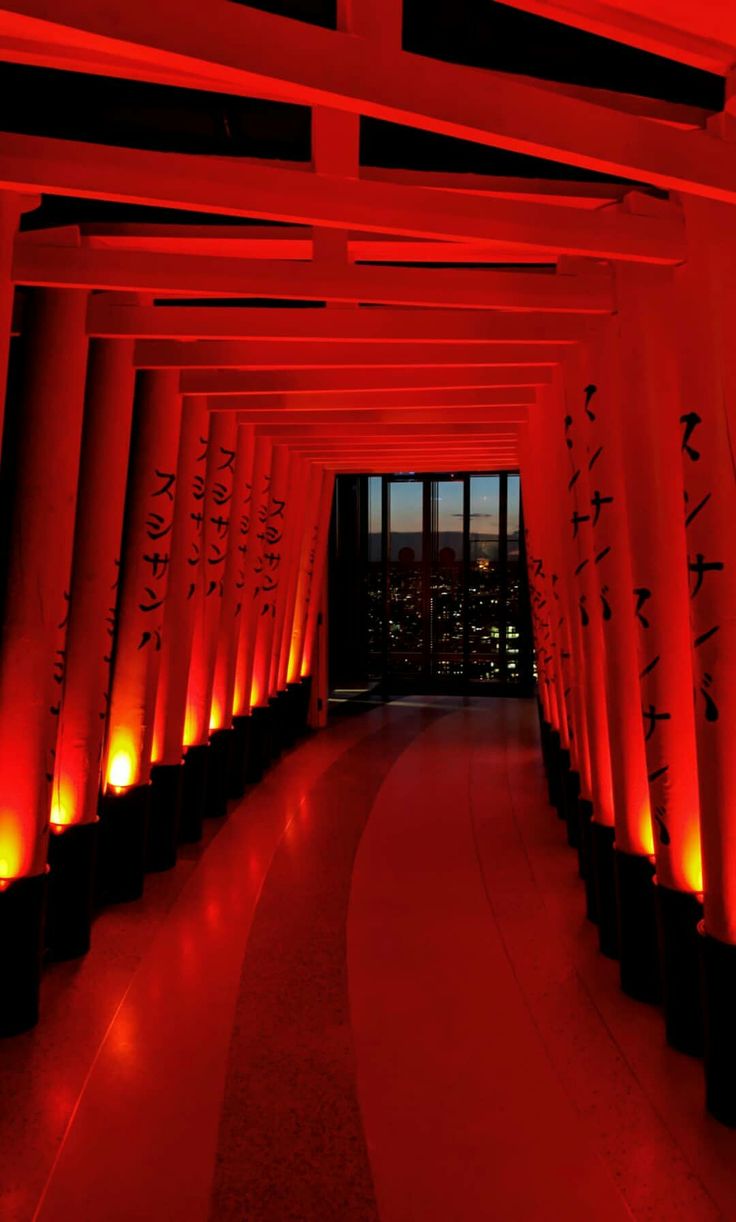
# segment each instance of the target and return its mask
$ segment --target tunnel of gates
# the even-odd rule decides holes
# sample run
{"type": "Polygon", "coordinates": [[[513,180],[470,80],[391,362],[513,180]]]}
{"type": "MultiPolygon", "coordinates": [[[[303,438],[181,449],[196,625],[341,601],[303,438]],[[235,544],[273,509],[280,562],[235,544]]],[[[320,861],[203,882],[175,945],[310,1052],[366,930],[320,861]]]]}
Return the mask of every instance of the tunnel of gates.
{"type": "MultiPolygon", "coordinates": [[[[408,667],[471,665],[470,649],[432,650],[433,481],[444,471],[475,478],[522,474],[524,535],[542,734],[551,794],[576,845],[602,952],[618,958],[623,989],[653,1004],[661,994],[669,1044],[704,1056],[708,1107],[736,1125],[736,487],[733,440],[736,429],[736,8],[654,0],[529,0],[471,5],[479,21],[520,8],[513,64],[494,59],[460,4],[436,6],[443,19],[421,29],[427,5],[389,0],[339,0],[322,21],[300,20],[231,0],[161,0],[104,6],[88,0],[2,0],[0,56],[10,101],[0,136],[0,385],[11,363],[2,460],[3,557],[0,659],[0,1030],[14,1032],[36,1021],[42,957],[84,953],[94,904],[139,894],[147,870],[173,867],[179,843],[245,785],[246,742],[260,766],[306,722],[324,719],[327,688],[325,567],[334,478],[413,471],[422,501],[422,543],[385,539],[390,624],[401,582],[419,584],[420,628],[397,650],[408,667]],[[564,72],[544,54],[550,41],[568,62],[564,72]]],[[[485,662],[508,683],[512,640],[507,632],[485,662]]],[[[446,541],[444,583],[449,606],[458,550],[446,541]]],[[[402,481],[388,479],[381,496],[400,499],[402,481]]]]}
{"type": "Polygon", "coordinates": [[[331,688],[353,692],[368,688],[383,695],[407,693],[532,694],[532,643],[519,476],[516,472],[449,473],[337,476],[330,536],[329,647],[331,688]]]}

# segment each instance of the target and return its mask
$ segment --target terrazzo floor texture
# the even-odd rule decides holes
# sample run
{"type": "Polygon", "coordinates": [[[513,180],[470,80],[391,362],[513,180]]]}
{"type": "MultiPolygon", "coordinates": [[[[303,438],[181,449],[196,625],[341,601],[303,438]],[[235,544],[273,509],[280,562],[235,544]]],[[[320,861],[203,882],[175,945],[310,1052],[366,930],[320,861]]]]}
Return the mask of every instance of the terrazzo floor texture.
{"type": "Polygon", "coordinates": [[[430,698],[395,702],[334,723],[287,754],[221,823],[208,822],[204,844],[186,850],[174,871],[149,878],[142,902],[106,911],[96,920],[92,952],[79,963],[54,966],[44,975],[42,1022],[35,1031],[0,1045],[0,1218],[12,1222],[422,1222],[736,1219],[736,1135],[704,1115],[701,1064],[665,1047],[660,1012],[621,995],[616,965],[598,955],[595,930],[586,920],[575,858],[546,799],[534,705],[514,700],[430,698]]]}

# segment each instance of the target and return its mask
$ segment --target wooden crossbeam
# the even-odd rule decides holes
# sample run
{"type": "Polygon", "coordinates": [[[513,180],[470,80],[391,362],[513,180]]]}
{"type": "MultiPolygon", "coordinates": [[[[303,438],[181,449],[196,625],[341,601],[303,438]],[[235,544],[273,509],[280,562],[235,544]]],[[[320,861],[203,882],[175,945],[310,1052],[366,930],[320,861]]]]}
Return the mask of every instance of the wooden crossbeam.
{"type": "Polygon", "coordinates": [[[596,324],[594,316],[555,314],[527,314],[480,310],[451,310],[371,309],[328,311],[321,309],[155,306],[112,305],[103,294],[90,299],[87,326],[89,336],[112,338],[136,337],[162,339],[261,340],[265,339],[298,340],[310,342],[384,344],[414,341],[429,344],[536,342],[573,343],[585,337],[596,324]]]}
{"type": "Polygon", "coordinates": [[[315,392],[259,394],[238,393],[208,395],[208,407],[218,410],[264,409],[272,412],[281,408],[288,410],[349,412],[358,409],[403,410],[414,409],[422,413],[432,408],[454,409],[481,408],[503,404],[530,404],[536,401],[534,387],[398,390],[358,390],[337,394],[333,392],[315,392]]]}
{"type": "Polygon", "coordinates": [[[504,0],[513,7],[566,24],[609,39],[713,73],[725,74],[736,61],[736,14],[730,4],[694,4],[689,0],[670,0],[664,5],[658,0],[616,0],[615,4],[597,0],[504,0]]]}
{"type": "Polygon", "coordinates": [[[374,369],[388,367],[476,367],[554,364],[561,361],[568,344],[533,344],[529,343],[432,345],[424,343],[365,344],[344,342],[315,344],[307,341],[196,341],[191,343],[141,340],[135,345],[134,362],[140,368],[279,370],[308,370],[357,367],[374,369]]]}
{"type": "MultiPolygon", "coordinates": [[[[66,228],[69,236],[76,230],[78,237],[74,244],[81,242],[92,249],[123,250],[184,254],[226,256],[231,258],[297,261],[311,260],[315,254],[314,226],[296,226],[292,227],[216,225],[94,224],[66,228]]],[[[557,256],[526,245],[476,240],[449,241],[403,238],[385,234],[353,234],[346,237],[346,251],[349,262],[381,262],[463,264],[493,264],[554,263],[557,256]]],[[[63,235],[59,229],[25,231],[18,239],[22,244],[56,244],[63,235]]]]}
{"type": "MultiPolygon", "coordinates": [[[[530,405],[479,408],[475,407],[425,408],[420,417],[414,409],[354,409],[340,415],[339,428],[368,432],[389,429],[399,425],[417,425],[418,420],[423,428],[430,428],[436,425],[459,427],[470,425],[496,426],[504,428],[524,426],[528,421],[530,405]]],[[[339,424],[334,412],[312,411],[245,409],[238,412],[239,423],[284,425],[305,427],[330,425],[330,431],[339,424]]]]}
{"type": "Polygon", "coordinates": [[[551,367],[542,365],[522,367],[490,367],[476,370],[435,368],[425,369],[298,370],[245,371],[212,369],[204,370],[183,370],[179,386],[184,394],[216,396],[247,395],[261,397],[273,394],[288,399],[318,394],[354,398],[359,401],[367,394],[421,393],[426,389],[436,390],[484,392],[486,388],[531,387],[550,383],[552,379],[551,367]]]}
{"type": "Polygon", "coordinates": [[[85,50],[91,62],[95,55],[127,57],[147,66],[153,79],[160,73],[188,73],[226,92],[275,97],[303,105],[332,107],[625,177],[733,202],[736,197],[736,168],[728,147],[704,133],[681,131],[661,123],[519,81],[502,73],[470,69],[413,55],[396,47],[216,0],[204,7],[196,0],[159,0],[152,5],[102,6],[98,0],[66,0],[61,21],[57,0],[6,0],[0,23],[0,34],[38,44],[41,61],[54,43],[85,50]]]}
{"type": "Polygon", "coordinates": [[[682,219],[630,215],[614,207],[584,211],[578,209],[418,187],[394,182],[320,174],[308,168],[288,168],[239,159],[155,152],[0,132],[0,185],[9,189],[39,191],[234,216],[248,217],[442,240],[505,243],[553,253],[664,263],[681,262],[685,252],[682,219]]]}
{"type": "Polygon", "coordinates": [[[529,272],[467,271],[362,266],[326,267],[310,263],[296,264],[181,255],[113,251],[21,244],[16,249],[12,276],[17,284],[47,287],[71,287],[192,296],[271,298],[285,300],[309,300],[512,310],[536,312],[607,313],[614,307],[610,280],[603,275],[573,276],[529,272]]]}

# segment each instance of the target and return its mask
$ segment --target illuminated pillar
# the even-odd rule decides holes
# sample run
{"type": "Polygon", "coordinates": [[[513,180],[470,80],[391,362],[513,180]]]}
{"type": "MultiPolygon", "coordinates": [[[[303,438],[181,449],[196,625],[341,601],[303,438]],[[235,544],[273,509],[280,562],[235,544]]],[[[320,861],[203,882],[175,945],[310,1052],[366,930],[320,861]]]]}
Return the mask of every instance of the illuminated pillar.
{"type": "Polygon", "coordinates": [[[590,869],[589,913],[597,919],[600,950],[611,958],[618,956],[618,938],[614,862],[614,815],[603,638],[601,619],[597,612],[594,570],[595,554],[590,526],[592,518],[587,501],[585,414],[585,380],[580,386],[581,358],[579,353],[568,357],[564,396],[549,394],[548,427],[553,429],[550,448],[563,457],[558,468],[557,492],[564,516],[561,536],[561,579],[568,601],[573,668],[577,682],[577,699],[581,702],[580,719],[586,726],[592,805],[582,807],[587,818],[580,832],[585,837],[590,869]]]}
{"type": "Polygon", "coordinates": [[[85,953],[89,946],[101,760],[105,729],[116,594],[134,390],[133,341],[97,339],[90,344],[67,629],[63,697],[56,744],[51,809],[49,908],[46,945],[55,958],[65,958],[85,953]]]}
{"type": "Polygon", "coordinates": [[[321,466],[313,463],[309,476],[309,482],[306,497],[305,519],[299,561],[299,568],[295,591],[293,612],[291,620],[291,633],[287,634],[288,648],[286,652],[286,664],[285,681],[290,684],[299,680],[303,647],[305,604],[312,565],[315,559],[323,490],[328,477],[321,466]]]}
{"type": "Polygon", "coordinates": [[[274,445],[268,499],[263,506],[259,523],[258,542],[255,568],[257,579],[254,595],[256,630],[251,693],[251,706],[255,707],[268,705],[270,694],[271,656],[278,602],[284,581],[285,539],[290,498],[289,477],[290,452],[286,445],[274,445]]]}
{"type": "Polygon", "coordinates": [[[198,592],[188,683],[184,742],[187,747],[209,745],[206,815],[220,818],[226,813],[229,740],[227,734],[212,723],[212,699],[218,638],[220,628],[233,507],[237,428],[237,416],[230,411],[212,411],[210,417],[202,532],[202,582],[198,592]]]}
{"type": "Polygon", "coordinates": [[[232,739],[227,786],[229,797],[241,796],[245,785],[249,722],[241,718],[236,726],[233,719],[235,672],[243,598],[248,545],[251,526],[252,482],[255,440],[253,425],[239,425],[237,432],[229,547],[224,571],[224,587],[215,663],[210,725],[213,731],[227,731],[232,733],[232,739]]]}
{"type": "Polygon", "coordinates": [[[665,1002],[671,1039],[678,1024],[696,1029],[692,1006],[698,995],[697,957],[693,942],[679,938],[677,924],[666,918],[674,903],[695,906],[702,887],[699,826],[698,771],[696,758],[683,481],[680,455],[682,410],[677,380],[672,275],[667,269],[621,266],[617,271],[619,313],[621,386],[618,412],[627,505],[633,585],[632,598],[637,625],[641,707],[656,862],[657,902],[660,911],[664,965],[677,956],[682,984],[673,992],[675,980],[665,979],[665,1002]]]}
{"type": "Polygon", "coordinates": [[[543,754],[550,802],[556,807],[559,817],[566,821],[568,843],[577,849],[579,874],[586,882],[587,915],[594,920],[598,916],[591,867],[591,820],[593,808],[582,670],[575,664],[572,631],[578,627],[578,606],[570,604],[560,543],[566,535],[568,523],[564,520],[565,490],[558,487],[557,461],[551,459],[560,449],[546,435],[536,412],[532,414],[523,453],[522,488],[525,529],[528,525],[530,588],[533,612],[537,625],[538,674],[546,697],[548,721],[541,724],[543,754]]]}
{"type": "Polygon", "coordinates": [[[265,511],[269,493],[272,446],[271,439],[259,435],[255,440],[248,542],[246,557],[240,631],[238,641],[234,698],[234,712],[236,716],[249,716],[253,657],[255,616],[254,612],[255,592],[257,581],[256,566],[259,546],[258,535],[261,530],[261,516],[265,511]]]}
{"type": "Polygon", "coordinates": [[[238,643],[234,697],[234,716],[252,718],[249,736],[249,752],[246,777],[248,781],[254,782],[260,779],[271,758],[271,711],[267,706],[254,710],[251,703],[251,690],[258,620],[257,592],[259,580],[261,536],[268,507],[271,483],[272,443],[269,438],[261,436],[256,439],[253,469],[249,538],[238,643]]]}
{"type": "Polygon", "coordinates": [[[654,1002],[660,997],[660,975],[654,878],[654,850],[645,747],[639,696],[639,663],[636,620],[633,613],[630,532],[621,456],[617,340],[612,327],[600,328],[589,339],[576,370],[583,453],[576,462],[574,475],[579,492],[581,531],[589,533],[592,545],[585,566],[590,578],[588,612],[600,627],[604,646],[602,688],[606,706],[615,832],[614,858],[617,898],[618,946],[622,989],[636,999],[654,1002]]]}
{"type": "Polygon", "coordinates": [[[294,455],[292,459],[290,487],[294,496],[294,506],[289,515],[288,530],[287,578],[283,601],[277,617],[276,637],[271,670],[271,692],[286,689],[289,649],[293,627],[293,619],[298,581],[301,565],[302,546],[308,531],[309,516],[314,506],[314,485],[310,479],[310,473],[304,461],[294,455]],[[312,496],[311,507],[308,498],[311,490],[312,496]]]}
{"type": "Polygon", "coordinates": [[[309,629],[309,617],[315,573],[324,546],[326,552],[335,478],[333,472],[318,468],[319,491],[309,536],[305,538],[302,563],[296,601],[286,680],[293,690],[299,690],[298,711],[298,725],[301,732],[306,731],[310,701],[311,675],[305,661],[309,629]]]}
{"type": "Polygon", "coordinates": [[[164,521],[155,532],[169,547],[170,558],[156,699],[152,753],[152,779],[168,798],[170,817],[167,835],[160,840],[161,859],[172,865],[176,854],[175,827],[177,808],[179,816],[178,837],[187,843],[201,838],[203,812],[206,796],[207,746],[193,746],[184,753],[184,733],[189,665],[198,595],[202,579],[202,540],[209,415],[204,398],[186,395],[183,400],[176,472],[176,493],[171,521],[164,521]]]}
{"type": "Polygon", "coordinates": [[[225,567],[223,600],[220,629],[218,637],[210,724],[213,729],[227,728],[232,721],[234,693],[238,619],[242,609],[241,602],[245,578],[244,572],[251,525],[250,521],[254,448],[254,428],[249,425],[240,425],[237,430],[236,459],[233,486],[233,516],[230,529],[231,541],[225,567]]]}
{"type": "MultiPolygon", "coordinates": [[[[733,276],[736,271],[736,245],[733,238],[734,208],[687,198],[684,202],[688,234],[688,263],[676,272],[679,326],[677,349],[680,366],[680,395],[676,425],[684,477],[690,608],[703,866],[704,914],[701,943],[704,984],[706,1097],[709,1110],[726,1124],[736,1125],[736,833],[736,756],[733,745],[736,726],[736,540],[734,533],[736,498],[733,439],[736,434],[736,377],[733,276]]],[[[690,935],[697,917],[696,905],[682,903],[671,919],[681,919],[690,935]]]]}
{"type": "Polygon", "coordinates": [[[99,879],[102,897],[110,902],[136,898],[142,893],[150,796],[150,767],[156,692],[170,554],[169,528],[172,524],[176,490],[176,467],[181,408],[177,371],[140,371],[137,376],[114,647],[110,702],[103,772],[104,794],[101,807],[99,879]]]}
{"type": "Polygon", "coordinates": [[[327,549],[335,481],[334,472],[328,470],[323,488],[320,510],[320,517],[311,576],[308,582],[305,603],[305,624],[303,636],[303,653],[300,670],[301,676],[311,681],[314,675],[316,636],[320,611],[321,592],[324,584],[327,561],[327,549]]]}
{"type": "Polygon", "coordinates": [[[32,290],[27,303],[19,381],[16,445],[4,455],[4,479],[9,481],[4,607],[0,639],[0,941],[3,957],[3,988],[0,1003],[0,1032],[23,1030],[37,1020],[42,928],[46,888],[46,866],[53,758],[64,669],[64,643],[83,414],[86,361],[86,293],[75,290],[32,290]]]}
{"type": "MultiPolygon", "coordinates": [[[[276,702],[280,740],[282,747],[291,747],[296,737],[298,695],[296,689],[287,687],[286,680],[288,653],[286,648],[287,620],[292,617],[297,584],[306,511],[307,469],[303,460],[297,455],[292,455],[289,472],[289,503],[284,536],[283,574],[277,603],[269,682],[271,696],[276,702]]],[[[290,638],[291,632],[290,625],[287,632],[290,638]]]]}
{"type": "Polygon", "coordinates": [[[561,810],[561,752],[570,750],[570,742],[566,717],[559,699],[559,612],[552,596],[546,562],[549,556],[544,535],[544,516],[542,508],[542,471],[537,447],[538,437],[532,426],[527,426],[520,442],[522,490],[524,509],[525,545],[532,626],[536,659],[542,752],[547,776],[550,802],[561,810]]]}

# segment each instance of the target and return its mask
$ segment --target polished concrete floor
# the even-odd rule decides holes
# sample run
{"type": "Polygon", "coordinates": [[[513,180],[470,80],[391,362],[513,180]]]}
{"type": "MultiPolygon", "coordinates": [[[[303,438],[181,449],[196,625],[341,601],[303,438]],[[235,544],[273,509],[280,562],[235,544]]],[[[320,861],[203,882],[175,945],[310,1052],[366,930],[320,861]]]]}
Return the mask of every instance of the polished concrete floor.
{"type": "Polygon", "coordinates": [[[410,699],[343,718],[290,753],[168,874],[149,877],[143,901],[104,912],[96,922],[93,950],[84,961],[50,967],[44,979],[42,1024],[33,1032],[0,1045],[0,1217],[5,1222],[230,1222],[485,1222],[736,1219],[736,1137],[703,1113],[701,1065],[665,1047],[660,1013],[620,994],[616,965],[598,955],[595,930],[585,921],[576,861],[546,800],[532,702],[473,699],[410,699]]]}

